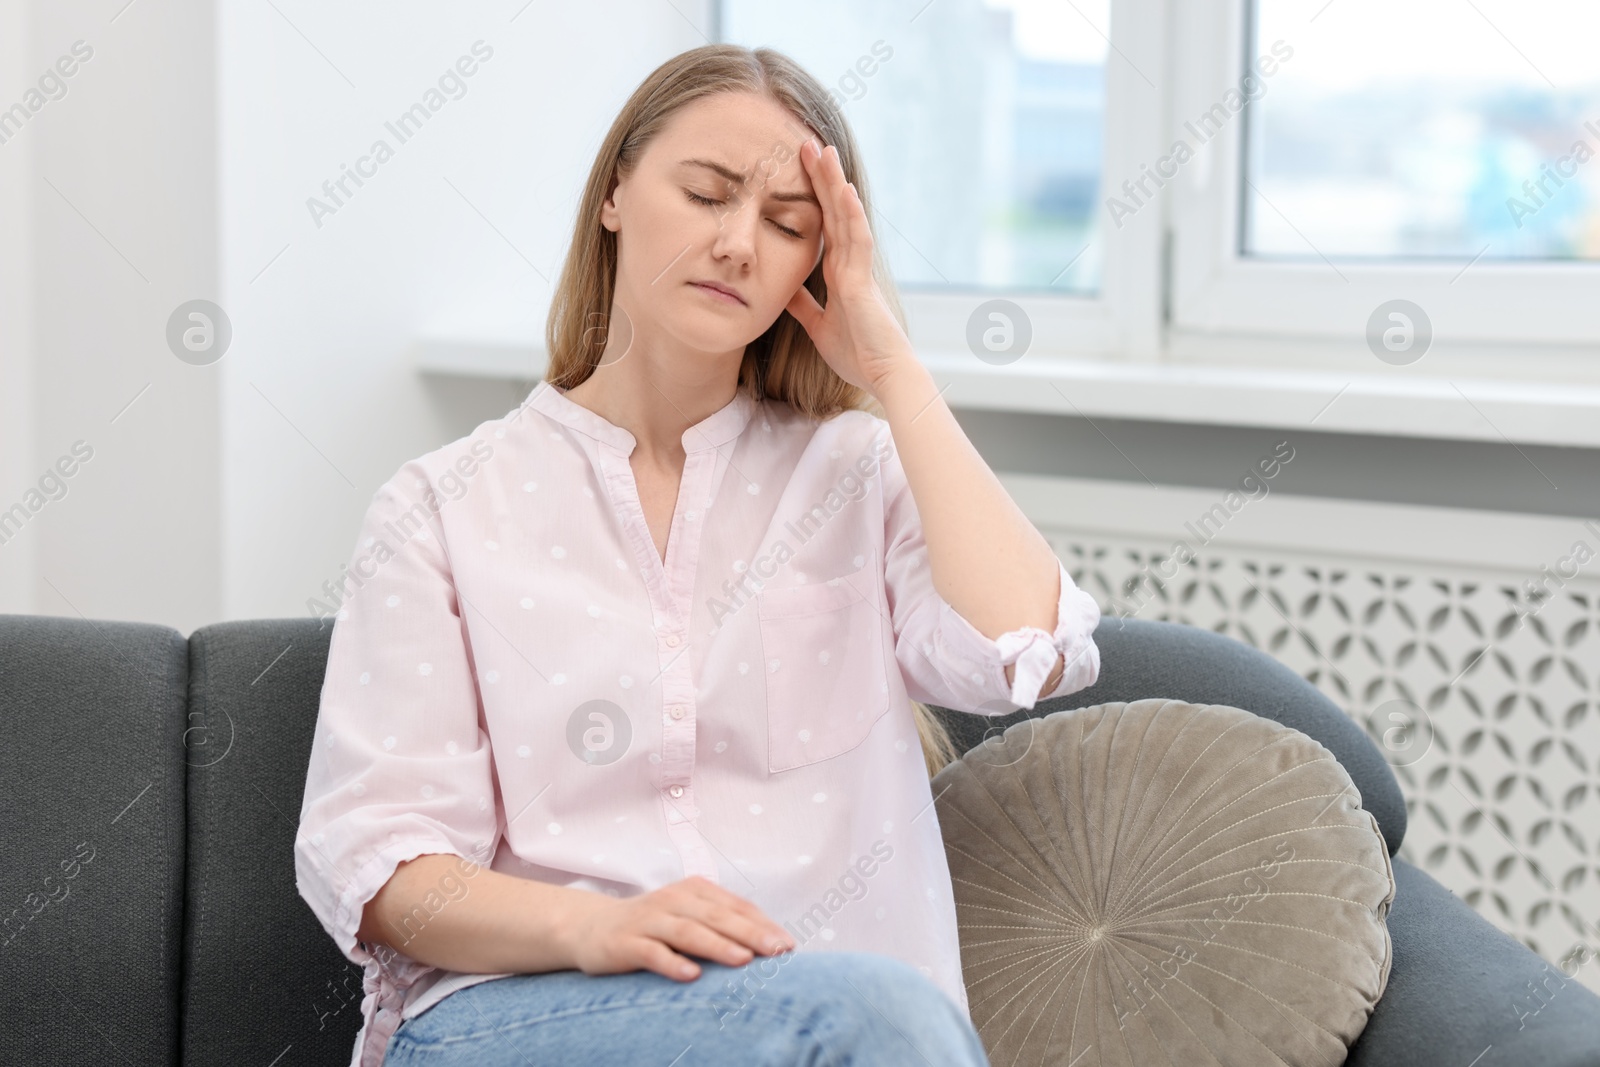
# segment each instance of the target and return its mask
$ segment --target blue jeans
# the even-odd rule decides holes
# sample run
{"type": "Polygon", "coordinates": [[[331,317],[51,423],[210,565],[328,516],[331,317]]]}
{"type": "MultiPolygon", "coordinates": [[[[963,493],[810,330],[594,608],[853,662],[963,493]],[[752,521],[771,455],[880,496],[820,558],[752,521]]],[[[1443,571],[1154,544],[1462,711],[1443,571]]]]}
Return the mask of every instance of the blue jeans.
{"type": "Polygon", "coordinates": [[[648,971],[594,977],[575,970],[499,977],[455,992],[397,1028],[386,1050],[385,1067],[574,1067],[596,1065],[627,1067],[895,1067],[989,1067],[985,1051],[969,1019],[937,986],[910,965],[886,955],[860,952],[791,952],[732,967],[697,958],[702,973],[693,981],[679,982],[648,971]]]}

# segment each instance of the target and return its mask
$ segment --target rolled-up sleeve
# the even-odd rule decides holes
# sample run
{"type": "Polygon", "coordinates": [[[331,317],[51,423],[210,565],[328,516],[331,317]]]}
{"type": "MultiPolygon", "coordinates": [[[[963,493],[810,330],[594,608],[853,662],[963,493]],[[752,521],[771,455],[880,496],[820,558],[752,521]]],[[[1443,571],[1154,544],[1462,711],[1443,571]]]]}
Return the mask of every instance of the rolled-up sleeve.
{"type": "Polygon", "coordinates": [[[920,516],[896,454],[883,459],[883,489],[886,497],[885,578],[895,645],[895,656],[911,698],[959,711],[1003,716],[1018,708],[1032,709],[1039,700],[1064,695],[1092,685],[1099,675],[1100,657],[1092,636],[1102,614],[1095,599],[1077,586],[1058,559],[1057,619],[1052,631],[1027,625],[990,640],[938,594],[934,586],[920,516]],[[1040,692],[1060,655],[1066,660],[1061,678],[1051,691],[1040,692]],[[1007,686],[1005,666],[1015,664],[1013,682],[1007,686]]]}
{"type": "MultiPolygon", "coordinates": [[[[344,581],[347,594],[334,622],[295,848],[296,887],[343,954],[354,963],[367,964],[373,955],[356,937],[365,907],[402,862],[430,853],[454,854],[484,864],[491,858],[500,833],[489,739],[483,726],[470,649],[434,497],[422,467],[414,460],[374,494],[344,581]]],[[[425,970],[402,954],[382,963],[401,972],[425,970]]]]}

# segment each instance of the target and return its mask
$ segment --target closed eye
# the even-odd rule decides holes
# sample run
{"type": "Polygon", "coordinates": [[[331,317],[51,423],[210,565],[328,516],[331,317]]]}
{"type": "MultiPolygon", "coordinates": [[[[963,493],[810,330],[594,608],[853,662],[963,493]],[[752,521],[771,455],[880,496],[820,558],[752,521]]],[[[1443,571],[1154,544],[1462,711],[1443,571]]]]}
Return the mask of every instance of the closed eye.
{"type": "MultiPolygon", "coordinates": [[[[692,202],[704,206],[721,205],[723,201],[702,196],[690,190],[684,189],[685,195],[692,202]]],[[[780,232],[793,239],[803,239],[803,234],[774,220],[768,219],[780,232]]]]}

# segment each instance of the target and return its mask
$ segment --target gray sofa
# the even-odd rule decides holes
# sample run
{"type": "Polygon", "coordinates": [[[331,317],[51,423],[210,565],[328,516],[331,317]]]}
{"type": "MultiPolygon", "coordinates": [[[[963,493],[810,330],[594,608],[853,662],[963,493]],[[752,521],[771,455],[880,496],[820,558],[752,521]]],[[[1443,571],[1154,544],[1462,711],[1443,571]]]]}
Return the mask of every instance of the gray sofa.
{"type": "MultiPolygon", "coordinates": [[[[0,750],[0,1064],[249,1065],[280,1067],[347,1064],[359,1024],[360,972],[341,957],[296,892],[292,852],[330,633],[311,620],[267,620],[210,625],[189,636],[154,625],[0,614],[0,695],[5,741],[0,750]]],[[[1388,988],[1347,1063],[1401,1067],[1600,1066],[1600,1000],[1574,980],[1556,987],[1553,968],[1487,922],[1416,866],[1394,859],[1398,891],[1389,917],[1395,953],[1388,988]],[[1516,1005],[1529,1003],[1529,983],[1541,982],[1548,1004],[1519,1027],[1516,1005]]],[[[1023,715],[1154,696],[1243,707],[1308,733],[1330,749],[1349,771],[1394,852],[1405,832],[1405,808],[1390,767],[1354,722],[1308,683],[1272,658],[1225,637],[1177,624],[1105,619],[1096,633],[1104,668],[1095,686],[1001,721],[940,711],[964,749],[1023,715]]]]}

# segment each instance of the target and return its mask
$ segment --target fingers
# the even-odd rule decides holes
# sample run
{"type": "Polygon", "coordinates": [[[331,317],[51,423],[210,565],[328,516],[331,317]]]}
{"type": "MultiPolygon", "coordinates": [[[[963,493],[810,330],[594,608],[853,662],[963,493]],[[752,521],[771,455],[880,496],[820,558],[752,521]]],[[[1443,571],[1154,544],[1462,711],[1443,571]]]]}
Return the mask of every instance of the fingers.
{"type": "Polygon", "coordinates": [[[870,249],[873,238],[864,206],[854,185],[846,179],[837,148],[831,145],[822,150],[813,139],[802,145],[801,156],[823,209],[824,248],[836,250],[842,265],[856,247],[870,249]]]}
{"type": "Polygon", "coordinates": [[[621,910],[611,914],[607,931],[592,938],[599,943],[579,962],[586,973],[614,973],[642,967],[681,982],[698,978],[701,968],[689,955],[731,966],[747,965],[757,953],[770,955],[795,949],[794,939],[750,902],[697,875],[628,901],[618,902],[621,910]]]}
{"type": "Polygon", "coordinates": [[[771,955],[794,948],[794,939],[764,915],[752,907],[749,912],[726,910],[713,914],[711,923],[718,932],[735,941],[741,946],[766,955],[771,955]]]}
{"type": "Polygon", "coordinates": [[[750,901],[704,879],[691,879],[682,884],[701,901],[701,908],[686,913],[741,945],[766,955],[794,948],[794,938],[750,901]]]}
{"type": "Polygon", "coordinates": [[[786,308],[801,324],[808,334],[815,340],[817,327],[825,311],[808,289],[802,284],[791,298],[786,308]]]}
{"type": "Polygon", "coordinates": [[[653,916],[646,926],[645,933],[676,952],[715,961],[728,966],[743,966],[755,956],[751,949],[724,935],[702,920],[684,916],[663,913],[653,916]]]}
{"type": "Polygon", "coordinates": [[[845,188],[847,200],[850,206],[847,212],[852,240],[865,250],[871,248],[873,237],[865,207],[853,183],[846,183],[845,188]]]}
{"type": "Polygon", "coordinates": [[[841,239],[846,243],[846,251],[865,236],[870,240],[870,232],[863,234],[864,209],[854,185],[846,178],[836,146],[829,146],[828,168],[834,177],[835,203],[841,239]]]}
{"type": "Polygon", "coordinates": [[[660,940],[646,937],[639,940],[636,951],[636,961],[639,966],[672,979],[680,981],[689,981],[699,976],[700,969],[697,963],[675,952],[660,940]]]}
{"type": "Polygon", "coordinates": [[[839,200],[838,190],[843,178],[842,169],[838,169],[836,149],[833,154],[834,164],[830,168],[828,160],[828,149],[823,149],[817,141],[811,140],[803,145],[801,154],[821,206],[823,217],[823,234],[825,248],[841,249],[845,238],[841,226],[843,208],[839,200]]]}

